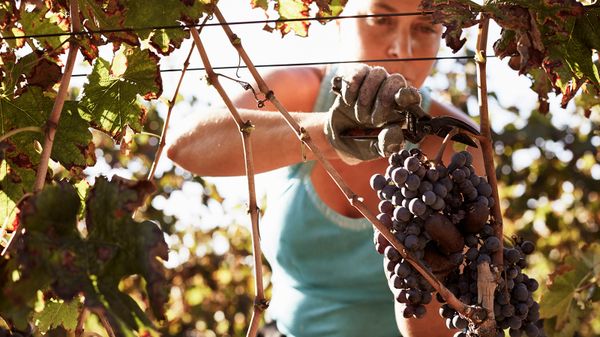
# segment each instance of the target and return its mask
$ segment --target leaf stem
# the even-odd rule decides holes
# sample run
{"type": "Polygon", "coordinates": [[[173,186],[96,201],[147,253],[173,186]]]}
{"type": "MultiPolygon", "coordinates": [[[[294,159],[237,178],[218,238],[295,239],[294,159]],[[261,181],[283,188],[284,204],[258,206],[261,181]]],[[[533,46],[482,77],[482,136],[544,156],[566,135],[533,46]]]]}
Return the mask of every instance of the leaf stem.
{"type": "MultiPolygon", "coordinates": [[[[69,46],[69,51],[64,71],[54,105],[46,126],[47,127],[45,141],[43,147],[39,165],[36,174],[36,178],[33,190],[37,192],[41,191],[44,185],[51,153],[55,136],[63,107],[68,93],[69,85],[78,51],[79,49],[79,43],[72,37],[69,46]]],[[[79,31],[80,25],[78,2],[75,0],[70,0],[71,32],[79,31]]]]}
{"type": "Polygon", "coordinates": [[[11,130],[4,134],[0,136],[0,142],[2,142],[11,137],[19,133],[24,132],[36,132],[43,133],[43,132],[42,128],[34,126],[26,126],[28,127],[24,127],[11,130]]]}
{"type": "Polygon", "coordinates": [[[82,337],[84,332],[84,325],[89,313],[88,309],[85,307],[83,307],[79,315],[76,328],[74,332],[75,332],[75,337],[82,337]]]}
{"type": "Polygon", "coordinates": [[[228,108],[234,120],[238,127],[242,137],[245,163],[246,176],[248,181],[249,201],[249,211],[252,227],[252,242],[254,262],[255,286],[255,292],[256,294],[250,326],[246,336],[256,336],[262,312],[268,307],[268,303],[264,296],[264,290],[262,272],[262,256],[260,242],[258,220],[258,208],[256,198],[254,175],[254,165],[252,153],[252,144],[250,140],[250,136],[254,127],[249,120],[243,121],[236,108],[219,81],[219,76],[214,72],[206,51],[197,30],[193,29],[191,31],[194,41],[206,70],[207,75],[210,82],[215,88],[228,108]]]}
{"type": "Polygon", "coordinates": [[[280,112],[282,116],[295,133],[301,142],[312,151],[316,158],[328,173],[346,197],[350,204],[354,207],[377,228],[392,245],[434,288],[446,301],[449,305],[464,316],[474,321],[477,321],[474,308],[466,305],[458,299],[428,270],[402,245],[399,241],[367,208],[363,202],[363,198],[355,194],[343,180],[340,175],[335,169],[330,162],[326,160],[322,152],[311,139],[309,133],[295,121],[295,120],[277,99],[274,93],[267,85],[248,56],[243,47],[239,38],[232,31],[219,9],[215,8],[215,14],[230,41],[248,68],[260,90],[280,112]]]}

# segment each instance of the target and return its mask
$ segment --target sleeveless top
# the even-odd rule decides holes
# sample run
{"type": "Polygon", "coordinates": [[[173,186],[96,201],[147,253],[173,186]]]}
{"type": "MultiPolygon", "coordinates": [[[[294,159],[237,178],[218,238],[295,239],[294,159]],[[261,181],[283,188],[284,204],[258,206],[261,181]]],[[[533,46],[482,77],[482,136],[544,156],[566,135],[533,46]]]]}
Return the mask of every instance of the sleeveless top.
{"type": "MultiPolygon", "coordinates": [[[[267,211],[261,222],[261,244],[264,254],[272,269],[272,297],[268,311],[269,316],[277,322],[278,329],[289,337],[398,337],[399,333],[395,321],[393,296],[387,285],[382,258],[374,249],[372,225],[365,218],[350,218],[342,215],[327,206],[316,193],[310,177],[315,161],[288,166],[282,181],[273,181],[272,188],[267,194],[267,211]]],[[[334,72],[330,70],[324,77],[314,111],[327,111],[335,99],[329,89],[334,72]]]]}

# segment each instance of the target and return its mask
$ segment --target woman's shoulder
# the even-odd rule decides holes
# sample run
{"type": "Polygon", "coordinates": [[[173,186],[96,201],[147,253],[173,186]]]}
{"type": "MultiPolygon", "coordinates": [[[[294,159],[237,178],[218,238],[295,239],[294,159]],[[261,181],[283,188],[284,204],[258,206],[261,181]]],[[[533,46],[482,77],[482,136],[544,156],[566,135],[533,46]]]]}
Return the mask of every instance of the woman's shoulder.
{"type": "Polygon", "coordinates": [[[275,94],[279,101],[290,111],[312,111],[316,99],[318,95],[321,82],[324,72],[323,68],[309,67],[293,67],[284,69],[277,69],[270,72],[264,77],[267,84],[275,94]]]}

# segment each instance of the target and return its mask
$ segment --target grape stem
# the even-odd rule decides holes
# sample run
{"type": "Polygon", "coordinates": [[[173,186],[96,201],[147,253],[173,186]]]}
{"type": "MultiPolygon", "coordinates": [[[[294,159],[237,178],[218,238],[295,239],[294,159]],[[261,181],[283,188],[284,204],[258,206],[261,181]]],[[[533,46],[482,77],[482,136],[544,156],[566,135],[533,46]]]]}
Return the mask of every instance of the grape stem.
{"type": "Polygon", "coordinates": [[[438,151],[434,160],[435,165],[436,164],[441,164],[444,152],[452,137],[454,136],[459,132],[458,128],[453,128],[445,137],[438,151]]]}
{"type": "MultiPolygon", "coordinates": [[[[252,75],[260,90],[271,103],[278,109],[282,116],[301,142],[312,151],[315,157],[328,173],[346,197],[350,204],[354,207],[378,229],[391,244],[434,288],[446,301],[450,306],[462,315],[472,321],[479,321],[475,316],[476,310],[457,299],[449,290],[402,245],[399,241],[367,208],[363,202],[363,198],[355,194],[342,179],[340,175],[331,164],[325,158],[321,150],[315,145],[307,131],[302,127],[295,120],[276,98],[275,94],[267,85],[246,53],[237,35],[233,33],[219,9],[216,7],[214,13],[233,46],[237,51],[252,75]]],[[[255,336],[249,333],[247,336],[255,336]]]]}
{"type": "Polygon", "coordinates": [[[254,127],[249,120],[243,121],[236,108],[219,81],[219,76],[214,72],[206,51],[200,37],[199,33],[196,29],[192,29],[191,33],[199,52],[203,63],[206,69],[207,76],[210,83],[216,89],[226,105],[239,129],[242,138],[244,154],[246,175],[248,180],[249,202],[249,211],[252,227],[252,242],[254,262],[255,290],[256,295],[253,308],[253,311],[247,336],[256,336],[261,316],[268,306],[268,301],[265,299],[262,275],[262,256],[260,242],[258,220],[258,208],[256,198],[254,175],[254,166],[252,152],[252,144],[250,140],[250,136],[254,127]]]}
{"type": "MultiPolygon", "coordinates": [[[[45,183],[50,157],[52,151],[54,139],[57,129],[63,107],[68,93],[69,85],[77,55],[79,48],[79,43],[75,38],[71,38],[69,44],[69,51],[64,72],[62,76],[59,89],[49,118],[46,124],[46,135],[40,159],[40,162],[36,174],[36,178],[33,190],[36,193],[41,191],[45,183]]],[[[71,28],[72,33],[80,30],[80,25],[78,1],[72,0],[70,2],[71,28]]]]}

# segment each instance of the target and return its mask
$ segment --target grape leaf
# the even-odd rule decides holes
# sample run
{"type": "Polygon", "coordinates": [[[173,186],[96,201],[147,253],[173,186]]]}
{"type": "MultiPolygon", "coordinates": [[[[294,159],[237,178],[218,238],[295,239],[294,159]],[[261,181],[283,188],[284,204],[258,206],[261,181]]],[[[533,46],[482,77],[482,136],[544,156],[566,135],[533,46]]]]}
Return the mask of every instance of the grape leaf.
{"type": "Polygon", "coordinates": [[[118,43],[123,42],[133,46],[139,46],[139,40],[136,34],[130,31],[120,31],[116,32],[113,30],[126,28],[124,24],[126,7],[121,0],[108,0],[104,1],[94,0],[78,0],[83,26],[90,30],[112,30],[114,31],[102,33],[106,38],[108,42],[118,43]]]}
{"type": "Polygon", "coordinates": [[[572,320],[578,319],[576,307],[577,308],[576,297],[579,291],[579,288],[585,280],[589,278],[590,268],[579,259],[573,256],[566,257],[564,264],[558,268],[549,278],[550,283],[548,287],[548,291],[542,295],[540,302],[540,318],[549,318],[556,317],[557,329],[561,329],[563,325],[567,324],[572,320]]]}
{"type": "Polygon", "coordinates": [[[250,0],[252,8],[262,8],[263,10],[267,10],[268,8],[268,1],[270,0],[250,0]]]}
{"type": "Polygon", "coordinates": [[[36,312],[33,316],[36,325],[42,334],[44,334],[49,330],[61,326],[68,330],[76,330],[79,307],[79,303],[75,301],[66,302],[62,301],[51,300],[51,301],[46,302],[44,309],[40,312],[36,312]]]}
{"type": "Polygon", "coordinates": [[[0,1],[0,30],[3,31],[9,26],[10,26],[17,20],[18,14],[15,1],[3,0],[5,1],[0,1]]]}
{"type": "Polygon", "coordinates": [[[96,59],[92,73],[88,77],[88,83],[84,85],[83,97],[79,103],[84,112],[84,118],[90,121],[92,126],[111,135],[115,140],[120,141],[124,135],[126,126],[137,132],[141,131],[147,110],[138,102],[138,94],[146,99],[151,99],[159,97],[162,90],[162,83],[157,56],[148,50],[142,50],[138,48],[121,48],[115,55],[112,64],[101,58],[96,59]]]}
{"type": "MultiPolygon", "coordinates": [[[[148,26],[148,22],[152,22],[152,26],[170,26],[179,24],[180,21],[190,24],[198,23],[198,19],[212,7],[210,0],[181,1],[183,0],[167,1],[158,0],[146,1],[129,0],[124,2],[127,9],[126,14],[125,25],[129,27],[141,27],[148,26]]],[[[138,31],[139,38],[143,40],[148,39],[151,45],[160,53],[164,55],[169,55],[175,49],[179,48],[184,39],[189,38],[189,31],[181,29],[159,29],[155,30],[142,30],[138,31]]]]}
{"type": "MultiPolygon", "coordinates": [[[[279,15],[281,20],[307,18],[309,15],[309,3],[302,0],[280,0],[274,5],[279,15]]],[[[281,33],[283,37],[292,30],[295,34],[299,36],[307,36],[310,23],[311,22],[303,20],[299,21],[277,22],[276,27],[281,33]]]]}
{"type": "Polygon", "coordinates": [[[89,234],[83,239],[77,228],[80,198],[73,186],[66,182],[46,186],[41,193],[27,198],[19,205],[19,221],[26,231],[14,246],[18,269],[22,272],[21,279],[0,285],[0,315],[15,321],[20,317],[28,317],[27,309],[32,312],[36,292],[50,287],[59,298],[69,301],[80,293],[85,299],[84,305],[94,311],[102,311],[113,327],[117,336],[133,336],[131,330],[154,329],[151,322],[133,299],[119,290],[119,283],[123,278],[137,274],[145,279],[148,300],[157,318],[164,319],[164,305],[167,300],[167,290],[163,267],[158,258],[167,259],[167,248],[162,231],[156,224],[149,221],[137,222],[132,219],[132,213],[155,188],[149,181],[134,182],[114,176],[110,182],[104,177],[97,178],[96,183],[89,191],[86,203],[86,226],[89,234]]]}
{"type": "MultiPolygon", "coordinates": [[[[323,18],[339,16],[343,10],[348,0],[316,0],[317,5],[319,9],[317,16],[323,18]]],[[[321,21],[322,23],[325,21],[321,21]]]]}
{"type": "MultiPolygon", "coordinates": [[[[80,115],[76,101],[67,101],[64,105],[50,158],[59,162],[68,169],[75,167],[83,168],[95,164],[95,156],[91,133],[88,129],[88,124],[80,115]]],[[[4,134],[13,129],[31,126],[37,126],[43,128],[51,111],[53,104],[52,99],[44,95],[39,87],[31,87],[16,99],[9,96],[0,96],[0,131],[4,134]]],[[[39,154],[34,147],[34,142],[43,143],[43,135],[36,132],[23,132],[12,137],[6,142],[15,146],[11,151],[7,151],[6,158],[15,165],[26,168],[34,168],[39,163],[39,154]]]]}
{"type": "MultiPolygon", "coordinates": [[[[59,13],[55,13],[35,7],[31,12],[21,10],[19,22],[22,25],[24,33],[27,35],[52,34],[58,34],[68,32],[69,28],[68,21],[59,13]]],[[[63,35],[61,36],[39,37],[35,39],[39,41],[43,47],[48,50],[53,50],[58,49],[59,52],[65,48],[64,42],[70,37],[67,35],[63,35]]]]}

